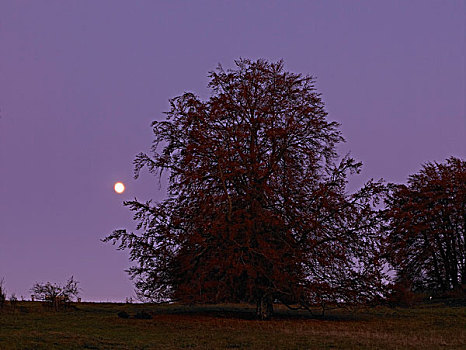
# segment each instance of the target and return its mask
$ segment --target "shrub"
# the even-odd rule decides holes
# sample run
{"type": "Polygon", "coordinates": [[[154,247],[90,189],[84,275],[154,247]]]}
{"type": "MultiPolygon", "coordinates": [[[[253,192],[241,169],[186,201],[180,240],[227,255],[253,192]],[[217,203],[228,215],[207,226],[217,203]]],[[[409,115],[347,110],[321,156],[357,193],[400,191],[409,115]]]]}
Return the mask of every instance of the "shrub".
{"type": "Polygon", "coordinates": [[[119,311],[121,312],[117,312],[119,313],[117,314],[119,318],[127,319],[129,318],[129,314],[128,313],[124,311],[119,311]]]}
{"type": "Polygon", "coordinates": [[[55,284],[49,282],[40,284],[41,283],[35,283],[31,290],[35,299],[40,300],[44,302],[48,305],[54,308],[56,311],[63,306],[67,306],[71,301],[73,297],[77,297],[79,294],[78,281],[74,281],[73,276],[66,282],[66,284],[62,286],[55,284]]]}
{"type": "Polygon", "coordinates": [[[137,312],[135,316],[136,319],[152,319],[152,316],[148,313],[146,311],[142,310],[142,311],[137,312]]]}

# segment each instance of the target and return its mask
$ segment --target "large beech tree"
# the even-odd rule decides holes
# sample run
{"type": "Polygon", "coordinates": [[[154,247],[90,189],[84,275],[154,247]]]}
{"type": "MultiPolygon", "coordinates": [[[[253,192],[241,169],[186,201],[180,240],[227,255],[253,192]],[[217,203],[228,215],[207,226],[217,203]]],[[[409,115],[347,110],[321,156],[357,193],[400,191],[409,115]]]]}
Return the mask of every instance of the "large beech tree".
{"type": "Polygon", "coordinates": [[[370,182],[351,196],[346,191],[347,175],[359,171],[361,164],[348,157],[338,158],[335,147],[343,140],[337,123],[328,121],[320,95],[315,91],[314,78],[284,71],[282,62],[272,63],[262,60],[253,61],[240,59],[233,70],[225,70],[220,66],[210,74],[211,97],[206,102],[190,92],[173,99],[166,120],[153,122],[154,141],[150,154],[139,153],[134,162],[136,178],[144,166],[157,177],[168,171],[168,197],[158,203],[133,201],[124,202],[135,213],[134,217],[138,224],[136,232],[116,230],[104,240],[119,244],[119,249],[129,249],[131,259],[137,263],[129,270],[141,295],[151,300],[178,300],[184,302],[256,302],[258,317],[267,318],[273,312],[272,303],[277,301],[306,308],[316,304],[365,302],[379,296],[382,286],[378,240],[378,223],[373,206],[382,187],[379,183],[370,182]]]}
{"type": "Polygon", "coordinates": [[[410,176],[407,185],[392,185],[392,189],[387,198],[387,250],[392,264],[395,268],[400,283],[406,283],[416,290],[446,291],[466,286],[466,249],[465,232],[466,210],[466,162],[458,158],[451,157],[444,163],[428,163],[424,165],[420,172],[410,176]]]}

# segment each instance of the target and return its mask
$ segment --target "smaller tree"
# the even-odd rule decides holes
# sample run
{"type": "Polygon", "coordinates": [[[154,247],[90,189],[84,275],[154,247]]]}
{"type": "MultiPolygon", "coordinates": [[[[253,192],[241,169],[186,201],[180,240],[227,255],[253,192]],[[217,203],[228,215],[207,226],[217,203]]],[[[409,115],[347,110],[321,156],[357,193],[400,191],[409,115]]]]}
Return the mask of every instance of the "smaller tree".
{"type": "Polygon", "coordinates": [[[466,235],[465,231],[466,209],[466,161],[451,156],[445,163],[428,163],[424,165],[420,172],[409,177],[407,185],[392,185],[386,201],[387,207],[386,213],[387,225],[387,252],[391,263],[397,273],[398,285],[403,286],[415,291],[427,290],[431,291],[444,292],[463,289],[466,285],[466,235]]]}
{"type": "Polygon", "coordinates": [[[52,307],[57,311],[60,307],[65,306],[71,302],[73,298],[77,298],[79,294],[78,281],[74,280],[73,275],[66,283],[65,285],[61,286],[57,284],[53,284],[49,282],[45,283],[35,283],[31,290],[35,299],[45,302],[52,307]]]}

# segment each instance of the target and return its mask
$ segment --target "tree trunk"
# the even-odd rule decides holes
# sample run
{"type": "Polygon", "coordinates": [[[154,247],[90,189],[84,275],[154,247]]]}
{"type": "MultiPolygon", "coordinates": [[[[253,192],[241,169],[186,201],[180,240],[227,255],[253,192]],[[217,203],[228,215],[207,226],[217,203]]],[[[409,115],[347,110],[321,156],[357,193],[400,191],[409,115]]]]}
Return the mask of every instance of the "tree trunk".
{"type": "Polygon", "coordinates": [[[270,318],[273,314],[273,301],[271,296],[269,295],[264,295],[257,301],[256,310],[256,317],[262,320],[266,320],[270,318]]]}

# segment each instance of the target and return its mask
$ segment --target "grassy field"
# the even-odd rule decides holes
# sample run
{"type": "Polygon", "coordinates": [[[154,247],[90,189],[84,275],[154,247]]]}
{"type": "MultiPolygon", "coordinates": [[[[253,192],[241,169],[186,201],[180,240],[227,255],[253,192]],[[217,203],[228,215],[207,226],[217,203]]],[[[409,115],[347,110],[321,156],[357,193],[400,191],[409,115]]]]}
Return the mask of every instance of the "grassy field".
{"type": "Polygon", "coordinates": [[[336,309],[323,318],[306,313],[292,312],[279,308],[275,317],[269,321],[253,320],[254,309],[239,305],[207,306],[188,307],[177,305],[86,303],[77,304],[69,310],[56,312],[43,308],[39,302],[19,302],[15,309],[7,308],[0,312],[0,349],[191,349],[364,349],[466,349],[466,307],[447,307],[442,304],[431,304],[409,309],[380,307],[350,312],[336,309]],[[152,319],[135,319],[135,314],[143,310],[152,315],[152,319]],[[131,316],[127,319],[117,317],[119,311],[125,311],[131,316]]]}

